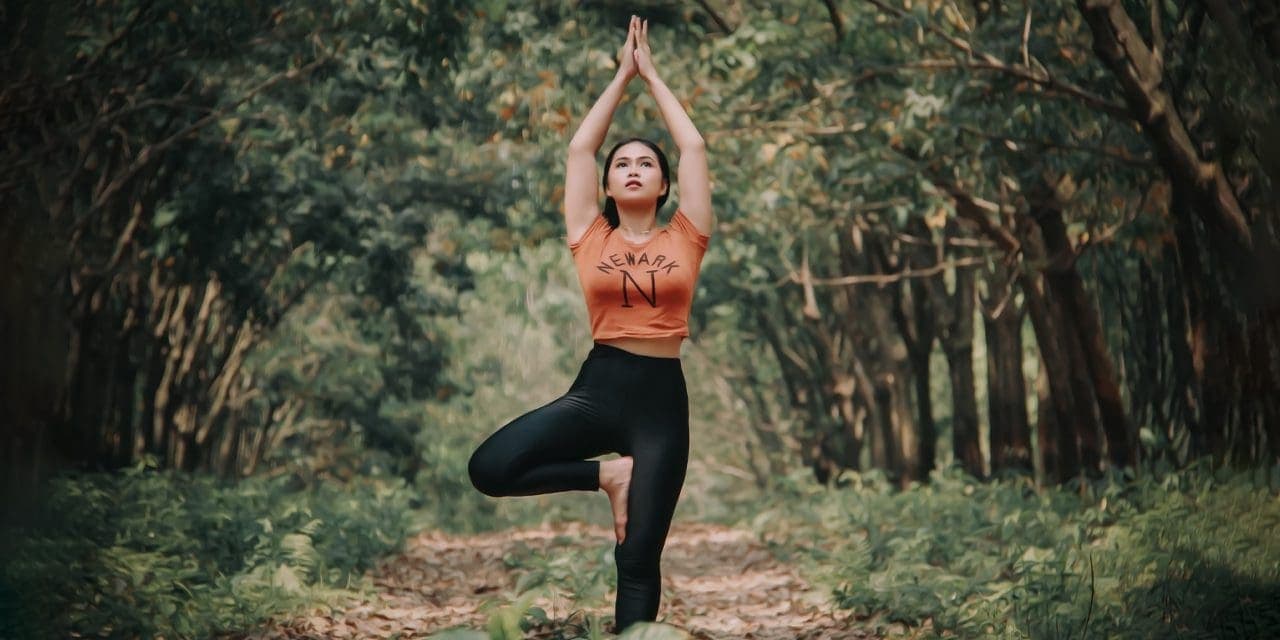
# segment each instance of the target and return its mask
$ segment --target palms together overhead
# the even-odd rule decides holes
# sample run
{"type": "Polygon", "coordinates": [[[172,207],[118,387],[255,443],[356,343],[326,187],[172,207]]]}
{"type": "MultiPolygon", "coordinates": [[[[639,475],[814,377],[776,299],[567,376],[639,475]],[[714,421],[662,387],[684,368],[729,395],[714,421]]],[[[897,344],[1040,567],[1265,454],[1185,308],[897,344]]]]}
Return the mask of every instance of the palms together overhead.
{"type": "Polygon", "coordinates": [[[628,81],[637,75],[637,66],[635,58],[635,53],[637,46],[637,32],[639,31],[640,19],[633,15],[630,20],[628,32],[623,44],[618,55],[619,73],[623,75],[624,79],[628,81]]]}
{"type": "Polygon", "coordinates": [[[618,68],[614,77],[588,112],[569,143],[566,162],[564,212],[568,239],[576,241],[601,211],[598,201],[596,155],[605,139],[616,108],[622,100],[629,82],[637,75],[643,78],[680,153],[676,182],[680,184],[680,209],[702,233],[709,235],[715,224],[711,208],[710,185],[705,142],[679,100],[661,78],[654,62],[648,37],[648,22],[632,15],[627,34],[619,50],[618,68]]]}
{"type": "Polygon", "coordinates": [[[647,81],[654,79],[657,75],[648,38],[648,20],[643,20],[636,16],[631,16],[629,23],[627,36],[618,53],[619,71],[627,81],[638,75],[647,81]]]}
{"type": "Polygon", "coordinates": [[[632,30],[635,34],[636,43],[634,49],[633,56],[639,74],[645,81],[651,81],[656,77],[657,71],[652,59],[652,54],[648,38],[648,21],[632,17],[632,30]]]}

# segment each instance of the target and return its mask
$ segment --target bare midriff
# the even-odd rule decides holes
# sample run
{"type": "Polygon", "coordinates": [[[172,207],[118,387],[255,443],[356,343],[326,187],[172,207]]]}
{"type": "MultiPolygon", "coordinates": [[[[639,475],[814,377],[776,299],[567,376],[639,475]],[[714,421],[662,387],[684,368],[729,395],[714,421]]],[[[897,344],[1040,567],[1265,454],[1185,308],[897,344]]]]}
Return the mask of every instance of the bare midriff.
{"type": "Polygon", "coordinates": [[[655,338],[622,337],[596,340],[596,342],[612,346],[638,355],[654,357],[679,358],[680,348],[683,339],[680,335],[672,337],[655,338]]]}

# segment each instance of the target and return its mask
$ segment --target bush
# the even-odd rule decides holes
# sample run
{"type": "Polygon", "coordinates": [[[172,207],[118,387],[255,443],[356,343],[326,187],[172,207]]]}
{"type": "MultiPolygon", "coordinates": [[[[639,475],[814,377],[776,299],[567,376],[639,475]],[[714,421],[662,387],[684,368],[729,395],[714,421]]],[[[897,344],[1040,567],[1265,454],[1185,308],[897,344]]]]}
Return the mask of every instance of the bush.
{"type": "Polygon", "coordinates": [[[118,474],[67,474],[52,481],[32,524],[5,532],[10,548],[0,572],[0,596],[11,600],[1,607],[14,621],[9,632],[18,637],[63,637],[104,633],[113,637],[204,637],[223,631],[247,627],[263,618],[333,594],[333,589],[353,586],[376,558],[399,548],[406,534],[409,493],[402,481],[364,478],[343,484],[329,481],[306,488],[286,477],[254,477],[232,484],[205,475],[183,475],[140,467],[118,474]]]}
{"type": "Polygon", "coordinates": [[[754,515],[754,528],[782,554],[799,552],[815,576],[831,586],[837,605],[910,637],[1033,638],[1129,637],[1262,638],[1280,625],[1280,504],[1273,493],[1249,476],[1193,470],[1160,478],[1112,479],[1088,485],[1038,491],[1026,479],[980,482],[953,469],[935,474],[932,483],[898,492],[878,474],[847,475],[842,489],[824,489],[796,476],[781,481],[772,495],[773,506],[754,515]]]}

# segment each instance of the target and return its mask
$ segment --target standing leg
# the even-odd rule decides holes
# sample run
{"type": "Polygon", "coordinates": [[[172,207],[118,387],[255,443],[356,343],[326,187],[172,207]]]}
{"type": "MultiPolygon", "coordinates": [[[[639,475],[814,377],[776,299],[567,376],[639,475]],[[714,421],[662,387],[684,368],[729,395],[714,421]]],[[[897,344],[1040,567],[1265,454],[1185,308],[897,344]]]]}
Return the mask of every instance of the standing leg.
{"type": "Polygon", "coordinates": [[[628,500],[628,514],[625,539],[614,547],[618,577],[618,587],[615,618],[618,634],[635,622],[656,620],[661,590],[660,559],[672,517],[685,476],[688,458],[688,432],[687,418],[679,424],[647,425],[649,431],[636,430],[631,453],[634,460],[628,500]]]}
{"type": "Polygon", "coordinates": [[[469,462],[469,472],[472,483],[481,492],[491,496],[523,496],[573,490],[595,491],[599,489],[599,462],[586,459],[616,450],[609,431],[600,421],[588,402],[572,392],[552,402],[518,417],[494,433],[476,449],[469,462]]]}

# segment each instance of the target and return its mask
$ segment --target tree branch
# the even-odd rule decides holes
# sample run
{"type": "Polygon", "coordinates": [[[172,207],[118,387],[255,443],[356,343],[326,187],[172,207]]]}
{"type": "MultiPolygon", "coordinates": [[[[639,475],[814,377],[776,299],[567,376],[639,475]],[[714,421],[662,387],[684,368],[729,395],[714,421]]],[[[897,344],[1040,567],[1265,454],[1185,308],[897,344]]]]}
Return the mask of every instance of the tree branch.
{"type": "Polygon", "coordinates": [[[865,80],[885,72],[892,72],[902,69],[920,69],[924,70],[945,69],[963,69],[998,72],[1039,86],[1052,94],[1067,96],[1080,101],[1098,111],[1126,121],[1132,121],[1132,114],[1121,104],[1112,102],[1101,96],[1067,82],[1063,82],[1023,67],[1010,65],[997,59],[991,58],[982,60],[930,59],[869,68],[864,69],[858,80],[865,80]]]}
{"type": "Polygon", "coordinates": [[[899,272],[880,274],[864,274],[827,278],[806,277],[802,274],[791,272],[788,277],[789,281],[808,286],[841,286],[865,284],[886,285],[912,278],[920,278],[933,276],[951,268],[961,268],[977,266],[987,262],[988,258],[984,256],[964,258],[938,263],[927,268],[915,269],[909,267],[899,272]]]}
{"type": "MultiPolygon", "coordinates": [[[[925,23],[922,27],[929,32],[941,38],[954,48],[976,59],[960,66],[998,71],[1077,98],[1094,108],[1109,114],[1129,120],[1133,117],[1123,106],[1111,102],[1102,97],[1072,83],[1054,78],[1045,71],[1035,71],[1028,67],[1013,66],[988,53],[975,49],[971,43],[946,33],[934,25],[925,23]]],[[[910,16],[906,11],[886,4],[883,0],[865,0],[876,7],[901,19],[910,16]]]]}
{"type": "MultiPolygon", "coordinates": [[[[912,152],[895,145],[892,150],[912,161],[931,183],[951,197],[955,202],[958,216],[975,224],[988,237],[995,241],[997,245],[1009,255],[1014,255],[1021,251],[1021,243],[1007,228],[992,221],[989,215],[1002,213],[1001,205],[973,195],[956,185],[937,171],[926,166],[921,166],[921,159],[912,152]]],[[[1003,210],[1008,211],[1007,205],[1003,210]]]]}
{"type": "MultiPolygon", "coordinates": [[[[179,141],[245,103],[263,91],[287,79],[291,80],[310,72],[331,58],[323,56],[302,67],[281,72],[257,85],[237,100],[222,107],[189,124],[167,138],[143,147],[131,163],[108,183],[95,187],[95,197],[82,219],[87,221],[93,217],[94,213],[102,209],[110,199],[144,168],[179,141]]],[[[117,242],[115,250],[103,272],[113,270],[124,253],[124,249],[131,243],[145,210],[141,207],[134,207],[130,218],[117,242]]]]}
{"type": "Polygon", "coordinates": [[[1136,26],[1118,0],[1077,0],[1081,10],[1094,35],[1094,49],[1112,71],[1121,87],[1131,110],[1136,116],[1172,182],[1187,193],[1195,211],[1208,225],[1219,230],[1236,249],[1251,252],[1254,245],[1249,221],[1219,163],[1201,159],[1196,143],[1192,139],[1177,111],[1172,97],[1163,89],[1163,68],[1156,56],[1145,46],[1136,26]]]}
{"type": "Polygon", "coordinates": [[[1072,151],[1077,151],[1095,154],[1137,167],[1151,167],[1152,158],[1148,155],[1135,156],[1122,147],[1115,147],[1121,151],[1113,151],[1103,148],[1082,145],[1058,143],[1046,140],[1037,140],[1026,138],[1018,138],[985,131],[969,125],[963,125],[959,128],[966,133],[991,140],[996,140],[1017,145],[1072,151]]]}
{"type": "Polygon", "coordinates": [[[732,34],[733,30],[727,23],[709,4],[706,0],[698,0],[699,5],[711,18],[722,31],[726,34],[732,34]]]}
{"type": "Polygon", "coordinates": [[[1163,69],[1163,65],[1165,46],[1165,39],[1163,34],[1162,15],[1160,6],[1162,2],[1158,0],[1154,0],[1150,2],[1150,25],[1152,37],[1151,44],[1154,55],[1163,69]]]}
{"type": "Polygon", "coordinates": [[[239,99],[187,125],[169,137],[156,143],[145,146],[128,168],[114,179],[96,195],[88,213],[101,208],[109,198],[115,194],[132,177],[155,156],[157,157],[177,142],[250,100],[263,91],[287,79],[291,80],[308,73],[331,58],[327,56],[316,59],[302,67],[280,72],[254,87],[239,99]]]}
{"type": "Polygon", "coordinates": [[[823,0],[828,11],[835,33],[835,42],[837,46],[843,41],[844,35],[844,29],[843,20],[838,8],[835,4],[834,0],[823,0]]]}
{"type": "Polygon", "coordinates": [[[1029,47],[1028,49],[1031,26],[1032,13],[1031,6],[1028,2],[1023,28],[1021,42],[1021,52],[1024,67],[1030,69],[1030,64],[1029,47]]]}
{"type": "Polygon", "coordinates": [[[753,126],[730,129],[724,129],[708,132],[703,136],[710,141],[740,136],[766,130],[780,130],[798,135],[819,136],[835,136],[859,132],[867,128],[866,122],[859,122],[848,125],[813,126],[802,121],[770,121],[753,126]]]}

